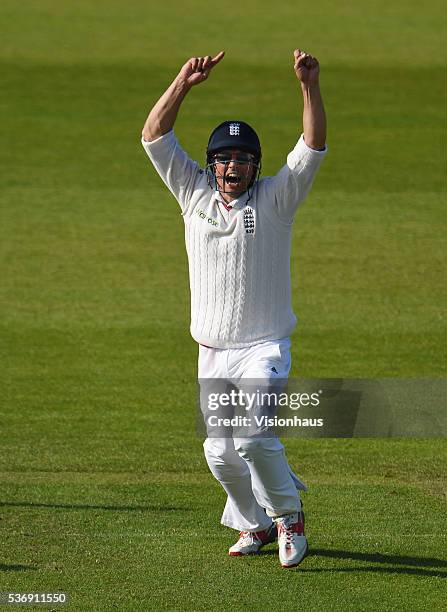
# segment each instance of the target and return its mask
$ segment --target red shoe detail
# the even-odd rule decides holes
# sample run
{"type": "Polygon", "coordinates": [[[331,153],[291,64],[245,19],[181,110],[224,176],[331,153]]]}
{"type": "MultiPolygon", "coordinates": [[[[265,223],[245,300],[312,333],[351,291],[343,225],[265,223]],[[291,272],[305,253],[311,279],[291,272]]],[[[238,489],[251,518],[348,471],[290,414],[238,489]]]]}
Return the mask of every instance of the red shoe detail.
{"type": "Polygon", "coordinates": [[[277,532],[276,525],[272,525],[269,529],[257,532],[241,531],[239,535],[240,536],[238,542],[229,549],[229,556],[244,556],[250,554],[256,554],[265,545],[275,541],[277,537],[277,532]]]}
{"type": "Polygon", "coordinates": [[[281,566],[285,568],[297,567],[308,553],[308,545],[304,533],[304,516],[302,512],[298,512],[295,516],[291,515],[277,521],[279,548],[279,554],[281,566]],[[296,518],[295,522],[290,522],[296,518]]]}
{"type": "Polygon", "coordinates": [[[276,540],[276,530],[272,529],[268,530],[257,532],[254,534],[262,543],[263,544],[267,544],[272,542],[276,540]]]}
{"type": "Polygon", "coordinates": [[[287,538],[290,539],[293,533],[297,533],[298,535],[303,536],[304,534],[304,520],[299,520],[298,522],[291,524],[287,529],[283,524],[279,523],[278,526],[278,534],[285,533],[287,538]]]}

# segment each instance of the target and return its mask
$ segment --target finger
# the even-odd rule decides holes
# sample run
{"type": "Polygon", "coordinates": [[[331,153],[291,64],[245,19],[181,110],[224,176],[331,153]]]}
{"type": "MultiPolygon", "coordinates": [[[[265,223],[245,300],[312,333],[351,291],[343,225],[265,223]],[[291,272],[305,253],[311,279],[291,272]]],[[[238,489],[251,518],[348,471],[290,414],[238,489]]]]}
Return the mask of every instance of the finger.
{"type": "Polygon", "coordinates": [[[309,62],[311,58],[311,56],[310,55],[303,52],[302,53],[298,59],[297,64],[298,67],[305,66],[305,67],[309,67],[309,62]]]}
{"type": "Polygon", "coordinates": [[[204,71],[208,68],[211,61],[211,56],[207,55],[209,56],[205,56],[202,67],[203,72],[204,71]]]}
{"type": "Polygon", "coordinates": [[[315,67],[315,61],[316,61],[314,57],[308,54],[307,55],[304,60],[307,68],[311,69],[315,67]]]}
{"type": "Polygon", "coordinates": [[[211,61],[211,66],[213,67],[221,61],[225,55],[225,51],[220,51],[211,61]]]}
{"type": "Polygon", "coordinates": [[[191,68],[193,72],[196,72],[198,63],[198,59],[196,56],[195,58],[191,58],[190,63],[191,61],[191,68]]]}
{"type": "Polygon", "coordinates": [[[198,72],[202,72],[203,65],[204,59],[203,57],[199,57],[198,60],[198,62],[196,70],[198,72]]]}

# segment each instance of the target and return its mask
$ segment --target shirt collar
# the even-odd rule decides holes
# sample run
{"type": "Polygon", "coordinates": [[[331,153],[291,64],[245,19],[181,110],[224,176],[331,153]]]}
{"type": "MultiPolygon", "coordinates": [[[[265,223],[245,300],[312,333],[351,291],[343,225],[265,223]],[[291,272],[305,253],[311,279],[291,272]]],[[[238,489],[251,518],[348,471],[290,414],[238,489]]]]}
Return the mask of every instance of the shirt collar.
{"type": "Polygon", "coordinates": [[[234,208],[235,209],[239,209],[243,208],[249,199],[248,192],[244,192],[240,197],[232,201],[230,205],[226,204],[219,191],[215,189],[214,194],[214,199],[221,203],[228,209],[234,208]]]}

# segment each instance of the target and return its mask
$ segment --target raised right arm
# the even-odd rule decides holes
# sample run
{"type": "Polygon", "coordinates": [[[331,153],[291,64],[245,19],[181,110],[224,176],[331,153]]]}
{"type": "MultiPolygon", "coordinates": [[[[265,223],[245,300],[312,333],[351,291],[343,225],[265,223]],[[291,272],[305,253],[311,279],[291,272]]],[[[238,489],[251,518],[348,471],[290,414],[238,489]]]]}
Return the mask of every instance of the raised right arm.
{"type": "Polygon", "coordinates": [[[205,81],[213,67],[223,59],[225,53],[222,51],[212,59],[211,56],[190,58],[183,66],[179,73],[171,84],[154,106],[147,117],[142,133],[143,139],[148,142],[153,141],[172,130],[180,107],[184,99],[191,87],[205,81]]]}

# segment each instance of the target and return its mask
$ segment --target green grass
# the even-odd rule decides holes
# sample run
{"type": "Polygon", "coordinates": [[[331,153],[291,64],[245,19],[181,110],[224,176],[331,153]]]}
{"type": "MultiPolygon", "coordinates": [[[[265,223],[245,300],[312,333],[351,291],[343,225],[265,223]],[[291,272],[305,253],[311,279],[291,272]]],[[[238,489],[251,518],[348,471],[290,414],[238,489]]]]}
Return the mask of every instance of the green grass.
{"type": "Polygon", "coordinates": [[[206,84],[192,91],[182,108],[176,132],[191,155],[202,162],[207,134],[222,119],[238,116],[254,124],[262,138],[265,175],[276,171],[299,134],[301,108],[290,60],[295,46],[319,56],[329,124],[329,154],[296,221],[292,267],[294,303],[300,322],[293,339],[293,375],[308,377],[445,378],[447,371],[445,166],[445,6],[440,2],[317,3],[312,6],[245,1],[228,8],[197,3],[107,2],[32,0],[23,5],[3,0],[0,12],[3,28],[0,61],[2,71],[0,233],[1,262],[0,528],[3,541],[0,590],[68,591],[72,610],[431,610],[443,607],[446,566],[446,440],[286,440],[289,460],[311,488],[304,501],[312,554],[298,571],[282,571],[272,546],[256,558],[230,559],[225,555],[235,533],[218,525],[225,496],[207,469],[195,428],[197,348],[189,336],[189,294],[182,222],[176,205],[151,168],[138,139],[148,110],[186,58],[226,48],[227,56],[206,84]]]}
{"type": "Polygon", "coordinates": [[[444,505],[411,487],[379,484],[372,479],[364,479],[363,484],[346,482],[344,478],[315,484],[306,506],[311,519],[308,529],[313,551],[299,572],[280,570],[274,548],[268,546],[258,558],[232,559],[222,553],[232,540],[228,532],[216,528],[222,496],[207,474],[173,474],[167,479],[160,475],[96,474],[37,474],[37,480],[16,472],[5,511],[9,510],[7,544],[12,543],[22,552],[11,561],[24,567],[15,574],[15,584],[26,584],[26,589],[57,588],[70,592],[75,609],[121,610],[176,609],[206,610],[301,609],[404,609],[406,602],[413,602],[413,609],[434,609],[442,600],[442,584],[446,574],[447,562],[440,554],[445,543],[445,522],[438,523],[444,505]],[[354,504],[356,510],[347,514],[344,509],[354,504]]]}

